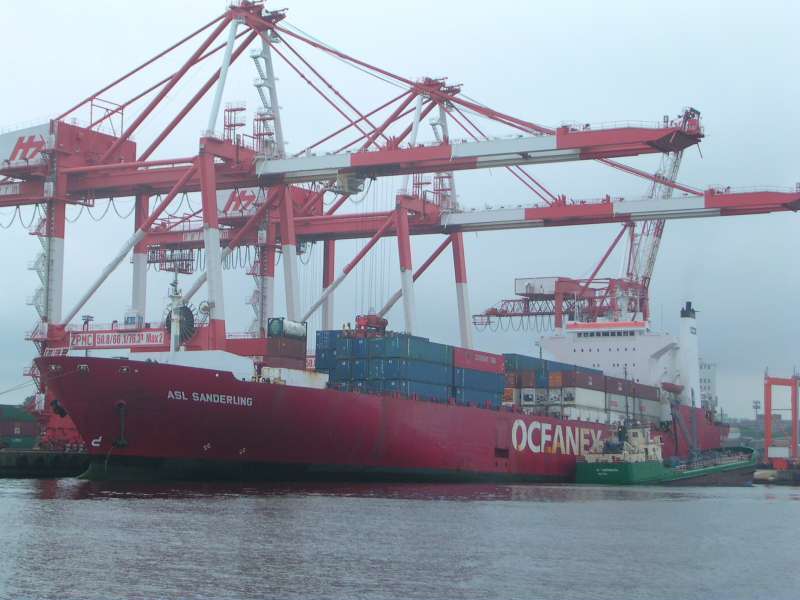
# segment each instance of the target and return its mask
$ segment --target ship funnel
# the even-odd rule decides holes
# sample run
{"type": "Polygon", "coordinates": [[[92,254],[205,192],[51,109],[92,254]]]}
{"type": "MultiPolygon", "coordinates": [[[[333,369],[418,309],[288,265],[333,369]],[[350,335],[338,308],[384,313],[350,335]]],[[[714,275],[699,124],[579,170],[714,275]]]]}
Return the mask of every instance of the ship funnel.
{"type": "Polygon", "coordinates": [[[699,365],[699,346],[697,333],[696,312],[691,302],[687,301],[681,311],[680,331],[678,357],[678,363],[680,382],[683,387],[681,394],[681,403],[691,406],[700,406],[699,365]]]}

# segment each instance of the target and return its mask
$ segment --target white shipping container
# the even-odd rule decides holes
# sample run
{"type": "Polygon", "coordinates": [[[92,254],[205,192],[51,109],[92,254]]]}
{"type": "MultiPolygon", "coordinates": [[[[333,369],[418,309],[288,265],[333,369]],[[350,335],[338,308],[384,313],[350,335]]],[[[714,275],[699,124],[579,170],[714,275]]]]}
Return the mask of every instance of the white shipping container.
{"type": "Polygon", "coordinates": [[[320,372],[276,367],[262,367],[261,374],[261,378],[268,379],[274,383],[281,383],[292,386],[319,389],[323,389],[327,387],[328,379],[328,374],[320,372]]]}
{"type": "Polygon", "coordinates": [[[608,416],[604,410],[596,409],[595,408],[575,407],[564,407],[564,417],[570,419],[583,421],[605,423],[607,420],[608,416]]]}
{"type": "Polygon", "coordinates": [[[581,388],[574,388],[573,390],[575,401],[575,405],[578,406],[587,408],[605,410],[605,393],[604,391],[581,388]]]}
{"type": "Polygon", "coordinates": [[[536,401],[536,393],[535,389],[531,388],[524,388],[517,390],[519,394],[521,404],[526,406],[533,405],[536,401]]]}
{"type": "MultiPolygon", "coordinates": [[[[620,412],[624,414],[626,410],[626,397],[623,395],[606,393],[607,409],[620,412]]],[[[628,396],[627,403],[627,409],[630,414],[633,409],[633,399],[628,396]]]]}
{"type": "Polygon", "coordinates": [[[642,399],[640,409],[642,414],[646,417],[658,420],[661,420],[662,416],[662,408],[661,403],[656,401],[650,400],[646,400],[642,399]]]}

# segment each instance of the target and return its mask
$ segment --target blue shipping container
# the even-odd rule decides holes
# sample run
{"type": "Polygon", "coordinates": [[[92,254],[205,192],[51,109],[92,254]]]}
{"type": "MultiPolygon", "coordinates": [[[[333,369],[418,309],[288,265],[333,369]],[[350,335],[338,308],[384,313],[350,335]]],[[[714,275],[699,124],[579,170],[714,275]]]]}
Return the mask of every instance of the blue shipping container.
{"type": "Polygon", "coordinates": [[[385,374],[385,363],[386,359],[378,358],[369,358],[369,367],[368,378],[371,380],[381,380],[387,378],[385,374]]]}
{"type": "Polygon", "coordinates": [[[369,393],[369,382],[365,380],[353,380],[351,383],[351,390],[355,392],[362,393],[369,393]]]}
{"type": "Polygon", "coordinates": [[[525,355],[515,354],[504,354],[505,372],[511,372],[540,370],[553,371],[578,371],[590,374],[603,375],[601,370],[583,367],[572,364],[556,361],[547,360],[525,355]]]}
{"type": "Polygon", "coordinates": [[[336,357],[335,350],[321,349],[318,347],[315,354],[315,368],[317,371],[328,372],[334,370],[336,365],[336,357]]]}
{"type": "Polygon", "coordinates": [[[582,372],[588,374],[601,376],[603,371],[595,369],[557,361],[546,361],[546,368],[552,372],[582,372]]]}
{"type": "Polygon", "coordinates": [[[316,350],[335,350],[337,339],[341,336],[342,332],[341,330],[320,330],[316,332],[316,350]]]}
{"type": "Polygon", "coordinates": [[[549,388],[549,373],[546,371],[540,371],[536,373],[535,381],[536,385],[534,386],[538,389],[545,389],[549,388]]]}
{"type": "Polygon", "coordinates": [[[368,339],[367,344],[367,351],[369,357],[381,357],[385,356],[385,338],[381,337],[379,338],[372,338],[368,339]]]}
{"type": "Polygon", "coordinates": [[[451,382],[451,368],[447,365],[417,360],[393,358],[384,359],[383,367],[384,377],[387,379],[398,379],[444,385],[449,385],[451,382]]]}
{"type": "Polygon", "coordinates": [[[467,388],[491,392],[502,392],[505,386],[505,375],[501,373],[491,373],[456,367],[453,371],[453,385],[457,387],[467,388]]]}
{"type": "Polygon", "coordinates": [[[347,359],[340,359],[342,358],[336,360],[336,364],[335,369],[333,373],[334,379],[341,382],[352,380],[351,360],[347,359]]]}
{"type": "Polygon", "coordinates": [[[370,379],[367,383],[367,388],[369,392],[375,394],[379,394],[383,393],[384,389],[384,380],[380,379],[370,379]]]}
{"type": "Polygon", "coordinates": [[[524,355],[509,353],[511,354],[504,354],[505,372],[512,372],[536,370],[543,367],[546,362],[538,358],[524,355]]]}
{"type": "Polygon", "coordinates": [[[384,391],[389,392],[393,392],[408,396],[416,395],[421,398],[445,401],[449,398],[449,386],[404,380],[393,379],[384,381],[384,391]]]}
{"type": "Polygon", "coordinates": [[[352,338],[347,337],[343,336],[339,336],[336,340],[335,345],[335,349],[337,354],[337,358],[343,359],[348,358],[352,356],[352,338]]]}
{"type": "MultiPolygon", "coordinates": [[[[390,358],[405,358],[430,362],[441,364],[452,365],[452,347],[432,342],[428,339],[409,335],[403,334],[383,337],[383,356],[390,358]]],[[[374,349],[378,351],[379,346],[376,342],[374,349]]]]}
{"type": "Polygon", "coordinates": [[[354,357],[362,358],[366,358],[368,356],[367,345],[368,340],[365,338],[352,338],[352,353],[354,357]]]}
{"type": "Polygon", "coordinates": [[[369,359],[361,358],[351,360],[351,375],[353,380],[365,380],[369,378],[369,359]]]}
{"type": "Polygon", "coordinates": [[[457,404],[475,406],[480,407],[484,407],[487,401],[494,407],[499,407],[502,402],[502,393],[483,391],[457,387],[453,389],[457,404]]]}

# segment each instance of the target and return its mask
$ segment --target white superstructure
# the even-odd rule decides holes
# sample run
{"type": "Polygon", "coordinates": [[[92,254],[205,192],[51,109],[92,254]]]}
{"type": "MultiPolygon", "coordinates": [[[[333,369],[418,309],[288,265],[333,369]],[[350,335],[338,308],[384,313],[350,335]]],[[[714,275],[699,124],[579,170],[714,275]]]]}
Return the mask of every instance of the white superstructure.
{"type": "Polygon", "coordinates": [[[705,408],[711,410],[716,410],[718,404],[716,376],[717,372],[717,364],[706,361],[700,358],[700,395],[701,405],[705,408]]]}
{"type": "Polygon", "coordinates": [[[692,306],[691,302],[687,302],[685,307],[681,309],[681,315],[679,341],[679,351],[676,355],[677,371],[677,382],[683,386],[681,397],[682,404],[700,407],[700,384],[699,367],[700,361],[695,310],[692,306]]]}
{"type": "MultiPolygon", "coordinates": [[[[668,333],[653,331],[648,321],[622,321],[572,322],[559,329],[552,336],[543,337],[541,342],[543,350],[559,361],[602,370],[607,375],[661,388],[664,382],[682,387],[679,397],[682,404],[701,406],[701,372],[697,336],[695,311],[689,301],[681,310],[681,331],[678,337],[668,333]]],[[[708,371],[703,369],[703,379],[708,371]]]]}

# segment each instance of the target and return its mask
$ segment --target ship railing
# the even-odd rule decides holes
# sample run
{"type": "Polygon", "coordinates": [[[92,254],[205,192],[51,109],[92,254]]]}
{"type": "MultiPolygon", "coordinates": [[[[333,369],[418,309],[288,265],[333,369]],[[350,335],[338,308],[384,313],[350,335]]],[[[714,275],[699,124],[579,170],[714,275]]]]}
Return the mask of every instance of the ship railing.
{"type": "Polygon", "coordinates": [[[110,323],[100,323],[92,322],[87,325],[83,324],[72,324],[67,326],[65,330],[72,332],[78,332],[82,331],[91,332],[97,330],[104,331],[109,330],[132,331],[158,329],[163,329],[163,327],[158,326],[154,327],[149,323],[145,323],[143,327],[138,324],[129,324],[127,325],[119,321],[114,321],[110,323]]]}
{"type": "Polygon", "coordinates": [[[691,470],[699,468],[703,468],[713,466],[717,466],[736,463],[748,459],[749,457],[743,453],[738,453],[714,458],[710,458],[692,462],[684,462],[674,467],[675,470],[682,471],[691,470]]]}
{"type": "Polygon", "coordinates": [[[758,186],[743,186],[735,187],[717,184],[708,186],[708,190],[718,194],[729,193],[741,193],[764,192],[770,192],[791,193],[800,192],[800,182],[793,187],[791,186],[776,186],[772,185],[758,186]]]}
{"type": "Polygon", "coordinates": [[[67,356],[70,349],[69,347],[49,347],[44,350],[44,356],[67,356]]]}

